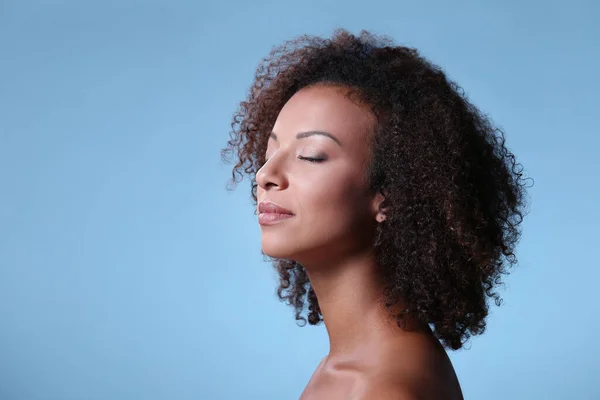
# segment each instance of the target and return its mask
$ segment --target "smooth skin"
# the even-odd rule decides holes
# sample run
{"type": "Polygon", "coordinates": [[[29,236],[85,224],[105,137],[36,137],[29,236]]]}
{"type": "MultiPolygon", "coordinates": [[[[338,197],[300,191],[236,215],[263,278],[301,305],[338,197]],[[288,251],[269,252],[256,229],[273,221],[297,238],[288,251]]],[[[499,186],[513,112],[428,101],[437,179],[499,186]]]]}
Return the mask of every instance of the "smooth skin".
{"type": "Polygon", "coordinates": [[[317,296],[330,342],[330,353],[321,361],[301,396],[301,400],[322,400],[435,399],[461,400],[462,396],[459,383],[447,354],[427,325],[408,318],[405,329],[400,328],[382,302],[383,283],[379,281],[373,247],[376,225],[387,218],[381,206],[383,195],[370,191],[365,169],[371,158],[369,145],[376,119],[369,109],[344,88],[328,85],[318,85],[299,90],[282,108],[274,125],[266,153],[267,161],[256,174],[258,202],[270,201],[293,212],[294,216],[274,225],[261,226],[262,249],[269,256],[297,261],[304,266],[317,296]]]}

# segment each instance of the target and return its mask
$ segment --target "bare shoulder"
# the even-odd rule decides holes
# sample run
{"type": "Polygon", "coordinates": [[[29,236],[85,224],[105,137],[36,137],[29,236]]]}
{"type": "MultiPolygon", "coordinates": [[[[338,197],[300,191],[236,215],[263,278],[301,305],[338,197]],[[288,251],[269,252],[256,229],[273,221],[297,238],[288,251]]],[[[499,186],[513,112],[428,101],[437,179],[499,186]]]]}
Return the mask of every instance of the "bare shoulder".
{"type": "Polygon", "coordinates": [[[417,367],[402,365],[392,368],[375,371],[371,374],[366,375],[359,386],[360,390],[356,397],[357,400],[463,400],[462,392],[454,371],[450,365],[444,367],[430,363],[417,367]]]}
{"type": "Polygon", "coordinates": [[[361,392],[356,395],[355,400],[420,400],[425,399],[416,392],[407,387],[397,387],[393,385],[385,384],[370,384],[365,386],[361,392]]]}
{"type": "Polygon", "coordinates": [[[435,384],[434,382],[420,381],[397,380],[393,382],[376,379],[362,385],[362,389],[355,398],[357,400],[462,400],[462,395],[456,392],[435,384]]]}
{"type": "Polygon", "coordinates": [[[428,337],[414,339],[410,346],[404,345],[402,349],[396,349],[387,353],[391,355],[378,358],[377,367],[365,374],[360,385],[360,394],[355,397],[360,400],[463,400],[462,391],[453,367],[445,351],[439,344],[428,337]],[[395,355],[403,354],[401,360],[395,355]]]}

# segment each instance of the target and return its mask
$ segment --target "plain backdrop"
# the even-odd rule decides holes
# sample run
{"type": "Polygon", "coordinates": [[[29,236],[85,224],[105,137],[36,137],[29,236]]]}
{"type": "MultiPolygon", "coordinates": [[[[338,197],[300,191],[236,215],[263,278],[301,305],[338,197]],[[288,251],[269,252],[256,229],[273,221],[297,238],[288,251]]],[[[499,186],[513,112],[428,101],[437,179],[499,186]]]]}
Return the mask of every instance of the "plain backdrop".
{"type": "Polygon", "coordinates": [[[239,399],[297,399],[329,345],[324,327],[297,327],[291,309],[275,299],[276,274],[260,254],[260,231],[251,205],[248,180],[233,191],[225,190],[231,167],[221,163],[219,151],[227,142],[233,112],[247,93],[258,63],[275,45],[304,33],[329,36],[336,27],[388,35],[399,44],[416,47],[462,86],[469,97],[506,132],[507,144],[536,183],[529,191],[531,204],[518,252],[520,263],[505,280],[503,307],[493,307],[486,334],[471,340],[465,350],[450,353],[467,399],[600,399],[600,351],[596,335],[600,327],[598,244],[600,174],[599,147],[600,5],[592,1],[318,1],[150,1],[0,0],[0,400],[239,399]]]}

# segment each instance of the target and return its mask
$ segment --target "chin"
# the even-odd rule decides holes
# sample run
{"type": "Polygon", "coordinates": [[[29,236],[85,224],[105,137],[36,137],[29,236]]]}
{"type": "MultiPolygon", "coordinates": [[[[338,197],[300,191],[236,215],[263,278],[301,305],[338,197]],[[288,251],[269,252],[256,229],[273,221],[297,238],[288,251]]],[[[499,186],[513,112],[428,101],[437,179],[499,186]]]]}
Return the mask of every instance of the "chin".
{"type": "Polygon", "coordinates": [[[263,253],[272,258],[277,259],[294,261],[299,263],[302,265],[307,265],[311,263],[322,263],[327,256],[326,246],[312,242],[308,243],[306,242],[300,243],[295,237],[291,239],[279,237],[275,238],[267,238],[263,236],[262,241],[262,249],[263,253]]]}
{"type": "Polygon", "coordinates": [[[292,259],[294,252],[290,242],[285,239],[281,238],[278,240],[273,241],[271,240],[265,240],[263,237],[262,244],[262,251],[268,256],[273,258],[286,259],[292,259]]]}

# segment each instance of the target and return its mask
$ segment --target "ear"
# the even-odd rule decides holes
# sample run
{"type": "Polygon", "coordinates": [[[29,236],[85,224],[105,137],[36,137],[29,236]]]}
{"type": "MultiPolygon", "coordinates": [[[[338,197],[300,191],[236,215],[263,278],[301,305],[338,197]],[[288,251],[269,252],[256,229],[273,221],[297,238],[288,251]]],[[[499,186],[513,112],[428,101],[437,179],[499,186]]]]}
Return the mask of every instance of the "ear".
{"type": "Polygon", "coordinates": [[[372,203],[373,207],[372,209],[374,217],[379,223],[384,221],[387,217],[386,213],[389,209],[389,207],[382,208],[382,205],[386,197],[380,192],[382,191],[377,191],[372,203]]]}

